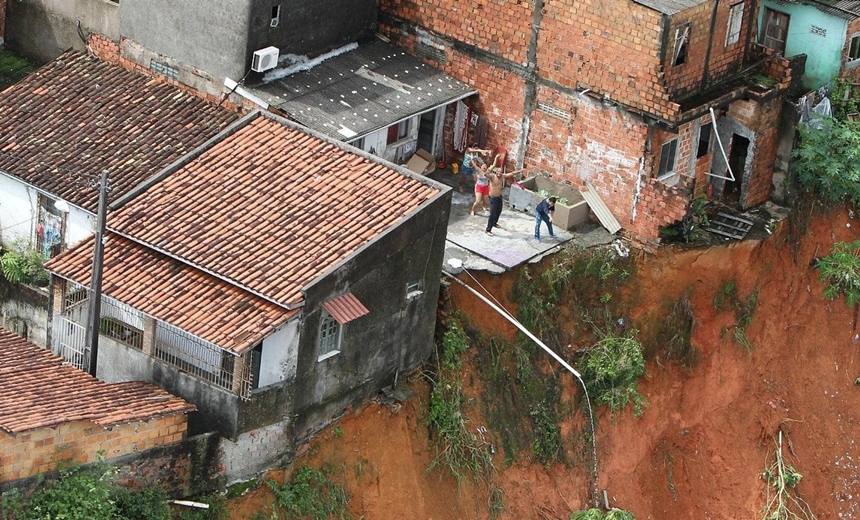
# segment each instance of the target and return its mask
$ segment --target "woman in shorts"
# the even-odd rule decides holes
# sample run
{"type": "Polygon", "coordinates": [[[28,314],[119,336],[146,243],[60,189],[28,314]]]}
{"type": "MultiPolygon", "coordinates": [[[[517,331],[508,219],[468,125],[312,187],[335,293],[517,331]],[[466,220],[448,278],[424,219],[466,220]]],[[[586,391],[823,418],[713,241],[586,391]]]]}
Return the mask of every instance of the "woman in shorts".
{"type": "Polygon", "coordinates": [[[474,166],[475,176],[475,195],[476,199],[471,209],[471,215],[474,216],[480,207],[486,211],[489,198],[489,179],[486,174],[486,166],[484,162],[480,157],[476,157],[472,162],[474,166]]]}

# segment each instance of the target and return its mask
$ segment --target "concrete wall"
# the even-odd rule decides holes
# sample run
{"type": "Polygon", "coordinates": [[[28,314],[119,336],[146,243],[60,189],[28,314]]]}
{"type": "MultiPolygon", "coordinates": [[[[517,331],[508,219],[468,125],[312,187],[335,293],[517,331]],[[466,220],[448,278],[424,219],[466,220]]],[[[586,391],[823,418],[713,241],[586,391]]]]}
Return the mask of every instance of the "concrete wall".
{"type": "Polygon", "coordinates": [[[39,288],[18,284],[13,285],[0,278],[0,313],[2,313],[2,326],[7,329],[24,337],[35,344],[44,348],[48,346],[49,295],[47,290],[39,288]]]}
{"type": "Polygon", "coordinates": [[[99,349],[97,371],[97,377],[105,382],[144,381],[150,382],[196,405],[198,410],[189,414],[189,431],[194,435],[211,431],[219,431],[224,437],[233,438],[237,435],[238,409],[240,400],[238,396],[195,377],[181,372],[174,367],[147,355],[141,351],[112,340],[102,335],[99,340],[99,349]]]}
{"type": "Polygon", "coordinates": [[[265,387],[295,378],[299,339],[298,334],[298,320],[293,320],[279,329],[263,341],[261,358],[260,377],[257,387],[265,387]]]}
{"type": "Polygon", "coordinates": [[[304,0],[250,0],[251,17],[247,28],[248,40],[248,56],[255,50],[271,46],[279,47],[281,54],[309,55],[313,56],[358,40],[373,34],[376,28],[378,12],[378,0],[327,0],[323,3],[304,0]],[[276,27],[271,27],[271,11],[276,4],[280,6],[280,20],[276,27]]]}
{"type": "MultiPolygon", "coordinates": [[[[237,80],[243,77],[250,63],[250,57],[248,28],[250,24],[250,0],[227,0],[219,2],[201,2],[166,0],[137,0],[120,2],[120,30],[122,37],[135,41],[148,50],[193,68],[201,69],[222,81],[225,76],[237,80]]],[[[141,63],[145,68],[150,63],[141,63]]]]}
{"type": "Polygon", "coordinates": [[[292,434],[290,421],[287,420],[273,424],[239,435],[236,440],[222,439],[220,456],[224,469],[226,482],[228,486],[236,482],[249,480],[270,469],[286,465],[293,454],[292,434]]]}
{"type": "Polygon", "coordinates": [[[119,41],[119,4],[108,0],[28,0],[24,2],[13,0],[7,6],[6,42],[10,47],[45,63],[70,47],[79,50],[85,50],[85,44],[78,34],[77,21],[81,22],[81,30],[85,35],[92,32],[102,34],[115,41],[119,41]]]}
{"type": "Polygon", "coordinates": [[[423,207],[399,226],[365,247],[339,268],[306,287],[306,301],[295,393],[294,414],[297,420],[294,426],[297,438],[303,439],[343,412],[348,406],[378,393],[382,387],[392,384],[397,370],[405,373],[425,360],[432,353],[440,276],[452,192],[447,191],[423,207]],[[318,361],[317,342],[322,303],[350,291],[366,306],[370,313],[344,325],[340,353],[318,361]],[[423,294],[410,300],[406,298],[407,283],[420,282],[423,294]]]}
{"type": "Polygon", "coordinates": [[[4,48],[5,40],[5,36],[6,14],[6,8],[7,0],[0,0],[0,49],[4,48]]]}
{"type": "Polygon", "coordinates": [[[760,13],[759,30],[759,39],[761,39],[761,31],[765,30],[763,23],[765,7],[790,15],[784,56],[789,57],[801,54],[807,54],[806,68],[802,84],[808,89],[816,89],[829,82],[838,75],[842,65],[843,48],[846,44],[847,21],[819,10],[813,6],[800,3],[796,4],[763,0],[760,13]]]}

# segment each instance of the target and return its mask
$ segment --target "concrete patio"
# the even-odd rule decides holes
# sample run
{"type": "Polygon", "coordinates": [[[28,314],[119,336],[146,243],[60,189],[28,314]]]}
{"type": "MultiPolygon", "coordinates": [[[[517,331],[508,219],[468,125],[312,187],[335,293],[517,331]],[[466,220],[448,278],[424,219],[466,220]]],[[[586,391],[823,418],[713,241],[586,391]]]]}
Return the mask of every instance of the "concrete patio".
{"type": "Polygon", "coordinates": [[[470,215],[471,206],[474,202],[474,180],[468,179],[461,194],[458,190],[458,177],[452,174],[450,169],[437,169],[428,176],[453,188],[452,205],[448,228],[444,268],[447,272],[455,274],[465,269],[502,273],[524,263],[534,263],[546,256],[560,250],[563,246],[573,244],[585,247],[609,243],[615,238],[598,224],[588,222],[569,231],[554,229],[556,238],[548,237],[546,226],[542,224],[540,244],[534,241],[535,218],[533,214],[511,209],[507,203],[509,188],[505,188],[503,195],[504,205],[497,227],[491,237],[485,233],[489,212],[481,210],[474,216],[470,215]]]}

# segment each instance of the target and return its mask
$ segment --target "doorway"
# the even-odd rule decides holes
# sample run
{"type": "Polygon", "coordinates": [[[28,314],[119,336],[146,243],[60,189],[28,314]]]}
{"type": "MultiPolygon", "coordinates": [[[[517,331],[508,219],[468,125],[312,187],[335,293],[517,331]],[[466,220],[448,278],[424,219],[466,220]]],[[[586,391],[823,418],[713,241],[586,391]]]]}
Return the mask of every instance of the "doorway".
{"type": "Polygon", "coordinates": [[[749,150],[750,140],[747,138],[735,133],[732,135],[731,146],[728,159],[729,161],[729,167],[735,179],[734,181],[726,180],[723,192],[723,198],[728,202],[739,205],[741,200],[742,184],[749,150]]]}
{"type": "Polygon", "coordinates": [[[775,51],[781,55],[785,54],[786,43],[790,18],[788,14],[765,7],[764,24],[764,29],[762,33],[761,44],[775,51]]]}
{"type": "Polygon", "coordinates": [[[417,147],[426,150],[436,157],[441,144],[442,130],[442,125],[444,122],[444,106],[421,114],[419,119],[419,123],[417,143],[417,147]]]}

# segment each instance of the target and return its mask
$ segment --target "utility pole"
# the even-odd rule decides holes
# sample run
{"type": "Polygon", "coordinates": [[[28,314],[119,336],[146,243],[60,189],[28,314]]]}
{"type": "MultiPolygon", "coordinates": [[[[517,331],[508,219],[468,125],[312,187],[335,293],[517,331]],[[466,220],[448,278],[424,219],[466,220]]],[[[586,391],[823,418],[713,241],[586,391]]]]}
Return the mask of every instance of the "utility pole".
{"type": "Polygon", "coordinates": [[[108,182],[108,177],[106,169],[101,175],[99,199],[96,230],[91,282],[89,291],[88,314],[89,323],[86,329],[85,346],[88,350],[87,369],[90,375],[96,377],[99,338],[100,334],[100,310],[101,306],[104,242],[105,238],[108,182]]]}

